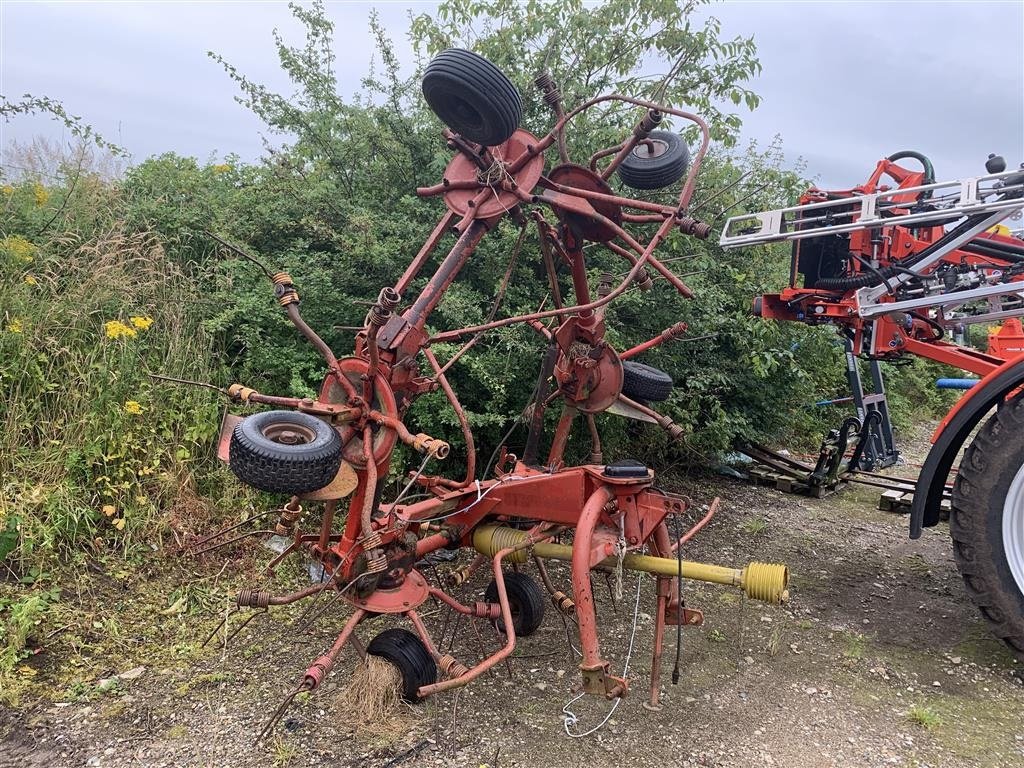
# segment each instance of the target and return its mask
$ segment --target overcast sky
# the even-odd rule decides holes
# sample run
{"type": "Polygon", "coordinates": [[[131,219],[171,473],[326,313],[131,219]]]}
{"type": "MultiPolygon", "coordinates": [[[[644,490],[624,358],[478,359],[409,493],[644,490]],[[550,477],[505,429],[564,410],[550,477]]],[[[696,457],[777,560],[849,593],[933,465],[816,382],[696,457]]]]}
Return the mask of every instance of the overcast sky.
{"type": "MultiPolygon", "coordinates": [[[[901,149],[916,149],[932,157],[939,180],[981,174],[988,152],[1002,153],[1013,168],[1024,159],[1024,0],[1001,2],[714,2],[709,12],[721,19],[723,37],[754,34],[764,72],[751,86],[764,100],[755,113],[744,113],[743,138],[766,143],[781,133],[788,159],[805,158],[808,175],[819,175],[823,186],[846,187],[865,179],[878,158],[901,149]]],[[[27,92],[58,99],[107,138],[128,148],[136,161],[167,150],[206,158],[234,152],[251,161],[261,155],[261,123],[233,101],[237,89],[206,52],[214,49],[256,81],[290,92],[277,63],[270,31],[276,27],[297,43],[296,27],[284,2],[23,2],[0,0],[0,93],[13,100],[27,92]]],[[[337,71],[343,95],[354,92],[373,52],[367,33],[367,16],[375,4],[410,70],[411,52],[404,35],[409,11],[429,11],[434,4],[328,2],[328,13],[336,24],[337,71]]],[[[37,135],[61,137],[59,125],[43,118],[18,118],[0,126],[0,146],[37,135]]]]}

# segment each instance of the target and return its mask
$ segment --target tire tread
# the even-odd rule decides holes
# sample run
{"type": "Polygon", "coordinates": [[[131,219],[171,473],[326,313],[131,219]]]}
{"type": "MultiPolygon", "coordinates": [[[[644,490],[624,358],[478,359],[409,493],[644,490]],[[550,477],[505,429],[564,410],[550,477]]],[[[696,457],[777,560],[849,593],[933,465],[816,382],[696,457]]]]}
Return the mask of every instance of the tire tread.
{"type": "Polygon", "coordinates": [[[996,485],[1005,472],[1016,472],[1024,455],[1024,392],[1009,402],[1002,403],[984,425],[964,454],[954,486],[950,530],[954,545],[954,556],[969,595],[994,631],[1020,658],[1024,659],[1024,597],[1019,594],[1011,575],[1001,573],[995,560],[1004,554],[993,550],[992,536],[995,526],[1000,526],[1000,535],[1003,498],[997,498],[996,485]],[[1016,447],[1010,444],[1014,438],[1022,443],[1016,447]]]}

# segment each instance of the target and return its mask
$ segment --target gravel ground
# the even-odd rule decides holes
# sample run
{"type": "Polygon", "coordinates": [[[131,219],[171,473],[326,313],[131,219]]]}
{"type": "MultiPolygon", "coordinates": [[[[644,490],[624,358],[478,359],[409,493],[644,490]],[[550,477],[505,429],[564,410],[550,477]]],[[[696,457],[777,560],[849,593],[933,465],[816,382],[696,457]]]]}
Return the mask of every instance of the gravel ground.
{"type": "MultiPolygon", "coordinates": [[[[268,739],[254,747],[254,736],[311,659],[327,648],[348,612],[337,603],[306,632],[291,627],[297,613],[282,609],[252,623],[225,649],[196,647],[213,627],[226,593],[244,581],[245,561],[209,561],[200,568],[156,558],[135,574],[98,566],[76,586],[80,603],[92,611],[94,631],[66,629],[78,642],[56,640],[32,660],[33,679],[16,708],[0,708],[0,766],[174,766],[489,766],[602,766],[615,764],[731,767],[762,766],[1024,766],[1024,667],[990,636],[962,588],[944,525],[912,543],[906,536],[907,518],[874,510],[877,494],[854,486],[823,500],[806,499],[719,478],[673,482],[696,498],[723,497],[722,511],[685,552],[692,559],[739,566],[753,559],[788,562],[792,573],[792,601],[781,609],[754,603],[725,588],[686,585],[687,604],[705,611],[705,625],[684,630],[680,684],[670,685],[675,639],[669,628],[662,668],[662,710],[644,709],[653,622],[653,582],[644,578],[630,673],[633,689],[602,728],[587,738],[566,737],[562,710],[578,685],[576,663],[561,618],[550,608],[540,631],[518,644],[514,659],[457,693],[445,693],[383,723],[357,727],[342,688],[356,661],[350,650],[320,691],[294,705],[268,739]]],[[[620,672],[629,641],[636,577],[626,574],[623,599],[616,606],[601,578],[595,578],[604,653],[620,672]]],[[[432,630],[460,659],[471,660],[501,642],[485,622],[460,622],[424,607],[432,630]]],[[[605,717],[610,703],[589,697],[574,704],[578,730],[590,729],[605,717]]],[[[480,577],[458,590],[464,600],[481,596],[487,581],[480,577]]],[[[552,576],[567,586],[568,568],[553,563],[552,576]]],[[[377,629],[360,630],[365,642],[377,629]]]]}

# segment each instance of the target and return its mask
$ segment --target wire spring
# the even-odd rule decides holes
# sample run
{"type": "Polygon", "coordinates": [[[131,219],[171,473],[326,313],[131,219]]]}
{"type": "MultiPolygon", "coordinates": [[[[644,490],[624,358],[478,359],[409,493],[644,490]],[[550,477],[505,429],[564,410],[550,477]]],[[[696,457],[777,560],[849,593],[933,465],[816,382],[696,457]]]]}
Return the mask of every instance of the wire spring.
{"type": "Polygon", "coordinates": [[[454,679],[461,677],[468,674],[468,668],[462,664],[450,654],[445,654],[436,662],[441,671],[447,678],[454,679]]]}
{"type": "Polygon", "coordinates": [[[303,509],[301,504],[296,503],[294,508],[291,507],[291,502],[283,507],[278,521],[275,527],[275,532],[279,535],[286,536],[294,532],[297,523],[303,514],[303,509]]]}
{"type": "Polygon", "coordinates": [[[549,72],[544,71],[535,76],[534,83],[542,92],[542,98],[550,107],[555,107],[562,101],[562,94],[557,83],[549,72]]]}
{"type": "Polygon", "coordinates": [[[375,530],[368,533],[361,538],[359,542],[363,549],[368,552],[381,547],[382,545],[382,538],[380,532],[375,530]]]}
{"type": "Polygon", "coordinates": [[[571,616],[575,614],[575,602],[565,593],[561,591],[557,591],[551,595],[551,600],[556,609],[567,616],[571,616]]]}
{"type": "Polygon", "coordinates": [[[642,268],[640,270],[634,279],[634,283],[640,290],[645,291],[650,290],[653,286],[653,280],[650,274],[646,268],[642,268]]]}
{"type": "Polygon", "coordinates": [[[236,597],[236,603],[238,607],[267,608],[269,605],[271,597],[270,591],[247,588],[241,589],[236,597]]]}

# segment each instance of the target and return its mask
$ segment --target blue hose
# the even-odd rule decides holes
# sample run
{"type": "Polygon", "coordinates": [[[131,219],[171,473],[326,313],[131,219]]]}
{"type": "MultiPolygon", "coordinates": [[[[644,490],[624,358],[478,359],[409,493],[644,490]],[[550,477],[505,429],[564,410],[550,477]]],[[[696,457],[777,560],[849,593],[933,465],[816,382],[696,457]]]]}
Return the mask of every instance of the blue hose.
{"type": "Polygon", "coordinates": [[[960,389],[965,390],[970,389],[978,383],[979,379],[957,378],[938,378],[936,384],[939,389],[960,389]]]}

